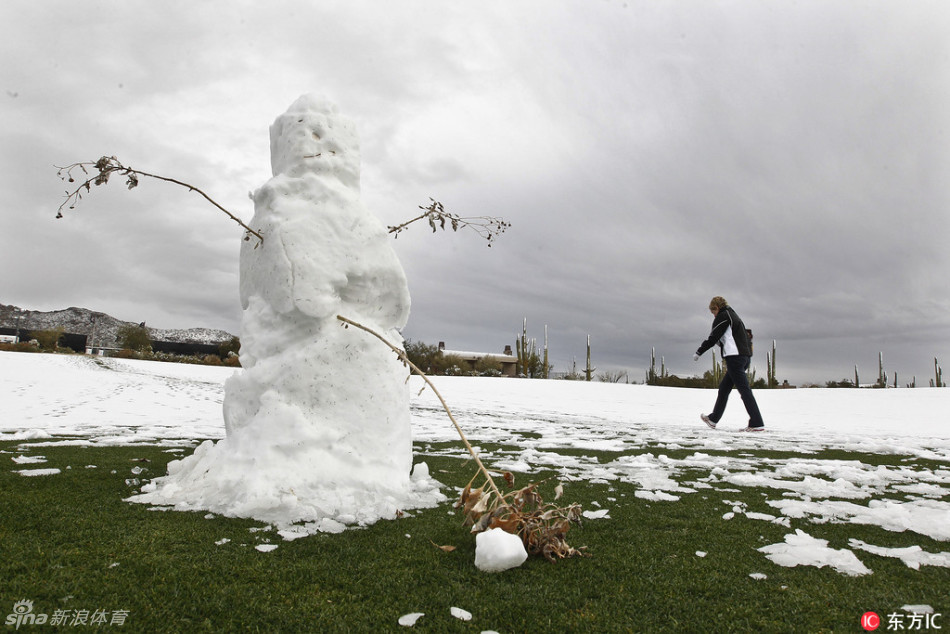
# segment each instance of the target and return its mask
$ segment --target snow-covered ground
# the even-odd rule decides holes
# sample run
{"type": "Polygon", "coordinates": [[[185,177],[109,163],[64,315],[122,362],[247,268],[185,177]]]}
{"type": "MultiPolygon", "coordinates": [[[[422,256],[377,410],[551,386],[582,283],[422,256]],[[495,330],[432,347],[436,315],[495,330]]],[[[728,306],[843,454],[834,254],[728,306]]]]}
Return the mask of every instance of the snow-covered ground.
{"type": "MultiPolygon", "coordinates": [[[[820,536],[820,525],[829,521],[876,525],[893,532],[908,531],[940,541],[950,541],[950,390],[928,388],[876,390],[815,389],[756,391],[768,431],[762,434],[735,433],[746,421],[741,401],[735,394],[718,430],[709,430],[698,420],[699,413],[711,410],[716,392],[631,385],[532,380],[437,377],[434,382],[474,444],[502,443],[506,448],[481,455],[494,468],[526,471],[555,468],[565,480],[627,481],[640,485],[636,496],[650,503],[673,503],[687,495],[724,495],[724,522],[740,517],[790,526],[786,541],[761,548],[763,556],[780,565],[827,565],[852,576],[873,572],[860,560],[863,551],[900,558],[911,568],[927,565],[950,567],[950,552],[929,552],[922,547],[894,548],[852,540],[849,549],[832,549],[820,536]],[[873,466],[857,460],[821,459],[816,453],[828,449],[900,455],[902,466],[873,466]],[[752,512],[728,499],[729,487],[760,487],[773,513],[752,512]],[[561,448],[621,451],[612,462],[560,453],[561,448]],[[779,460],[755,455],[757,449],[795,451],[801,457],[779,460]],[[915,458],[933,460],[937,467],[917,467],[915,458]],[[669,458],[671,450],[686,450],[686,458],[669,458]],[[729,457],[715,455],[716,450],[731,450],[729,457]]],[[[56,476],[33,459],[45,446],[65,443],[194,445],[197,440],[223,438],[223,383],[234,369],[84,357],[0,352],[0,382],[3,386],[3,406],[0,410],[0,440],[22,440],[21,451],[9,457],[8,468],[25,474],[56,476]]],[[[421,446],[458,439],[435,395],[415,376],[411,379],[413,440],[421,446]]],[[[609,522],[609,499],[590,518],[609,522]]],[[[457,449],[429,448],[425,451],[463,455],[461,445],[457,449]]]]}

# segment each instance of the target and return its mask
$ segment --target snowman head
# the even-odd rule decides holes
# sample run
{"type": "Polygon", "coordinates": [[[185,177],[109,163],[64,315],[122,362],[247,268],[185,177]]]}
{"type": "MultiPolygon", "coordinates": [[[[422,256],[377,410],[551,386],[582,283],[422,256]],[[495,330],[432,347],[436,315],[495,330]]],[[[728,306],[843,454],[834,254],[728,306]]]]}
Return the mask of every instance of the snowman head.
{"type": "Polygon", "coordinates": [[[300,97],[285,112],[277,118],[270,128],[272,172],[275,176],[281,174],[297,177],[312,173],[336,178],[347,187],[359,189],[360,171],[359,139],[354,122],[339,114],[336,106],[325,98],[308,94],[300,97]]]}

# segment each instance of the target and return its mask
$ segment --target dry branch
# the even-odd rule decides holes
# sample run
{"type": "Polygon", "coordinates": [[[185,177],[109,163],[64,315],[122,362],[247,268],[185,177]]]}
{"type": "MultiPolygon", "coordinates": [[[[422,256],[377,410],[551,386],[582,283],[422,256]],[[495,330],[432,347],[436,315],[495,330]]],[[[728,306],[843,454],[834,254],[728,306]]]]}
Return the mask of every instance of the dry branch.
{"type": "Polygon", "coordinates": [[[439,399],[449,418],[455,427],[461,439],[480,470],[484,474],[494,493],[500,498],[502,497],[489,472],[483,464],[448,407],[444,399],[423,371],[410,361],[404,350],[394,345],[374,330],[359,323],[339,315],[336,318],[347,327],[351,325],[377,338],[394,351],[401,360],[425,381],[439,399]]]}
{"type": "Polygon", "coordinates": [[[139,177],[147,177],[179,185],[197,193],[240,225],[246,231],[245,240],[249,240],[252,234],[263,244],[263,236],[258,232],[254,230],[196,186],[171,178],[149,173],[123,165],[115,156],[110,157],[104,156],[95,162],[82,162],[74,163],[65,167],[57,167],[59,178],[73,184],[76,180],[72,173],[77,169],[81,170],[88,178],[72,191],[66,191],[66,200],[58,207],[57,218],[63,218],[63,208],[74,209],[82,197],[83,190],[90,193],[92,184],[97,186],[107,184],[111,175],[117,173],[126,178],[126,184],[129,190],[135,188],[139,182],[139,177]],[[95,169],[97,173],[91,176],[87,166],[95,169]]]}
{"type": "Polygon", "coordinates": [[[486,240],[490,248],[495,238],[512,225],[502,219],[486,216],[464,217],[445,211],[443,203],[430,198],[431,203],[428,207],[418,206],[424,212],[418,216],[398,225],[388,227],[389,233],[393,233],[398,238],[399,233],[406,230],[412,224],[421,220],[426,219],[433,233],[440,229],[445,230],[447,223],[455,232],[461,227],[470,229],[486,240]]]}
{"type": "MultiPolygon", "coordinates": [[[[575,555],[586,556],[585,548],[575,549],[567,544],[566,535],[571,525],[580,523],[581,507],[577,503],[564,508],[544,503],[535,483],[516,491],[503,495],[496,485],[489,471],[482,462],[465,435],[442,396],[426,374],[409,360],[405,350],[394,345],[372,329],[338,314],[337,318],[346,327],[353,326],[377,338],[390,348],[415,373],[420,376],[438,398],[468,451],[478,466],[478,471],[465,488],[454,508],[463,508],[464,524],[472,524],[472,533],[497,528],[521,537],[528,554],[543,556],[550,561],[575,555]],[[480,472],[485,478],[485,483],[477,489],[471,489],[480,472]]],[[[513,485],[513,476],[509,471],[501,475],[509,485],[513,485]]],[[[555,489],[556,499],[560,498],[563,488],[559,484],[555,489]]]]}

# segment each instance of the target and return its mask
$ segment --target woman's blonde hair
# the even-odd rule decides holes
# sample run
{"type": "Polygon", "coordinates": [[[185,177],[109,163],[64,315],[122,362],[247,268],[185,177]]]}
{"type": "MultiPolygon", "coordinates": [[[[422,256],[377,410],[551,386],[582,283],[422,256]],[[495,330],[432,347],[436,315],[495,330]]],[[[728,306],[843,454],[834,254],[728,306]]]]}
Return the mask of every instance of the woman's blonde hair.
{"type": "Polygon", "coordinates": [[[709,309],[715,308],[718,310],[722,310],[728,305],[726,301],[723,297],[719,296],[714,296],[710,301],[709,309]]]}

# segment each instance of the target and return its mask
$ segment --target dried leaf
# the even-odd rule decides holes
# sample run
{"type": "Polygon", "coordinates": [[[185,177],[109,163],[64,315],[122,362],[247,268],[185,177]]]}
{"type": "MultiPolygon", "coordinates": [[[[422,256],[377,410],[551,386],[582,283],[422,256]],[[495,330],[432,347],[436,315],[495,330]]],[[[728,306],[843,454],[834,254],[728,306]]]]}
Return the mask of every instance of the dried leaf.
{"type": "Polygon", "coordinates": [[[454,508],[458,508],[464,505],[468,498],[470,494],[471,490],[471,483],[469,483],[463,490],[458,501],[454,504],[454,508]]]}
{"type": "Polygon", "coordinates": [[[486,512],[488,508],[488,504],[490,496],[488,495],[480,495],[477,504],[472,508],[470,512],[474,515],[475,514],[480,515],[486,512]]]}
{"type": "Polygon", "coordinates": [[[478,520],[474,522],[470,533],[478,533],[488,529],[490,523],[492,518],[491,514],[483,514],[478,520]]]}
{"type": "Polygon", "coordinates": [[[488,526],[489,529],[500,528],[506,532],[517,535],[521,524],[521,519],[516,515],[511,515],[504,518],[491,517],[488,526]]]}
{"type": "Polygon", "coordinates": [[[471,490],[464,502],[464,509],[465,519],[464,523],[470,522],[475,523],[487,509],[488,496],[484,495],[483,487],[478,489],[471,490]]]}
{"type": "Polygon", "coordinates": [[[430,540],[433,545],[444,552],[452,552],[457,549],[455,546],[447,545],[437,545],[434,541],[430,540]]]}

